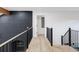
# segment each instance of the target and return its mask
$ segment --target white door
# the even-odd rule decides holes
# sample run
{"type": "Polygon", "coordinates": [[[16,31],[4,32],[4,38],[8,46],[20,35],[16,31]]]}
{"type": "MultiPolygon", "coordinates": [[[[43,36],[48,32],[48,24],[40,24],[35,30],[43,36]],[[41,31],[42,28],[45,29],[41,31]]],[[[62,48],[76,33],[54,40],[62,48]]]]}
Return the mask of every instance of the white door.
{"type": "Polygon", "coordinates": [[[39,16],[41,15],[37,16],[37,35],[45,35],[45,17],[43,16],[39,16]]]}

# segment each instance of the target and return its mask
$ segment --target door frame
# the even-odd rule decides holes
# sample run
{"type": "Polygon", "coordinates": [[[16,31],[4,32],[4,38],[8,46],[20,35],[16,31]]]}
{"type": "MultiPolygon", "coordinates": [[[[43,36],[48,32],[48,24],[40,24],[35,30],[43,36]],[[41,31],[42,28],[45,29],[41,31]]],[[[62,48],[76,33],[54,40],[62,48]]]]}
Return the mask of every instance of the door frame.
{"type": "MultiPolygon", "coordinates": [[[[41,27],[43,30],[44,28],[44,32],[42,33],[45,37],[45,17],[44,15],[37,15],[37,36],[41,34],[38,33],[39,29],[38,31],[38,20],[42,20],[43,19],[38,19],[38,17],[44,17],[44,22],[43,26],[44,26],[43,28],[41,27]]],[[[42,22],[41,25],[42,26],[42,22]]]]}

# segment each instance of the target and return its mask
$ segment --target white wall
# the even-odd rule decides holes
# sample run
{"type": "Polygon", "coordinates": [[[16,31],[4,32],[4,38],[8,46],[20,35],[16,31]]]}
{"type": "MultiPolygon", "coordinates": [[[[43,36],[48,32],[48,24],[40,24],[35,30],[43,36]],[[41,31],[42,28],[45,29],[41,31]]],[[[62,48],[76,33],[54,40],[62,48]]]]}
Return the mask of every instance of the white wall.
{"type": "Polygon", "coordinates": [[[76,30],[79,30],[79,11],[66,11],[62,10],[64,11],[59,11],[45,12],[41,12],[37,11],[33,13],[33,29],[34,27],[33,33],[34,31],[33,35],[36,36],[37,34],[36,35],[37,30],[36,25],[37,25],[37,21],[36,16],[39,15],[44,15],[45,17],[45,27],[52,27],[54,32],[54,36],[53,34],[54,38],[53,37],[54,41],[54,45],[56,43],[57,44],[61,44],[61,35],[62,35],[67,31],[69,27],[76,30]]]}
{"type": "Polygon", "coordinates": [[[46,19],[45,23],[45,27],[53,27],[54,29],[54,44],[55,42],[59,44],[61,43],[61,35],[63,35],[68,29],[70,27],[75,30],[79,30],[79,7],[42,7],[44,8],[40,7],[22,7],[24,8],[18,7],[19,8],[15,7],[4,7],[7,9],[12,11],[16,10],[14,11],[18,10],[16,11],[20,10],[18,11],[24,11],[22,10],[27,11],[33,11],[33,36],[36,37],[37,36],[36,31],[37,33],[37,26],[36,28],[37,24],[37,18],[36,20],[38,14],[39,15],[44,15],[45,17],[45,21],[46,19]]]}

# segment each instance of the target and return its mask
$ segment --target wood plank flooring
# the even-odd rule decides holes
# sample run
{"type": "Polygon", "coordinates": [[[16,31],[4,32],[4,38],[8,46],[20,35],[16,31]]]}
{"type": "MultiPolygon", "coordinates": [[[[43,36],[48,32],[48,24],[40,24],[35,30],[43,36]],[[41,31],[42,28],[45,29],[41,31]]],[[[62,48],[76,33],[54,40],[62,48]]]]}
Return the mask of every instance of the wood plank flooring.
{"type": "Polygon", "coordinates": [[[62,45],[64,46],[60,45],[55,45],[51,46],[49,41],[48,40],[48,39],[43,36],[37,36],[39,37],[34,37],[31,41],[31,42],[27,50],[25,51],[28,52],[78,52],[76,50],[69,46],[66,46],[62,45]]]}

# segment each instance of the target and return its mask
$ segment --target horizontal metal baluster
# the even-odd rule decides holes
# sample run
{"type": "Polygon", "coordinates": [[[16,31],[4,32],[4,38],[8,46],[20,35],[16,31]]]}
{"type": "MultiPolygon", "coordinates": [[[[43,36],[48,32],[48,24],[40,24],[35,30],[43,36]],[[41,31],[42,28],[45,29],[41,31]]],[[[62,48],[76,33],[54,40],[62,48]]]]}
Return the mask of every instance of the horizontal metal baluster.
{"type": "Polygon", "coordinates": [[[12,50],[12,48],[10,47],[12,47],[10,43],[13,42],[11,41],[19,37],[25,33],[26,33],[33,28],[31,27],[29,28],[27,29],[29,30],[26,30],[20,33],[8,40],[1,44],[0,45],[0,52],[11,52],[12,50]]]}
{"type": "Polygon", "coordinates": [[[6,45],[4,45],[4,52],[6,52],[6,45]]]}
{"type": "Polygon", "coordinates": [[[8,49],[7,44],[4,46],[4,52],[7,52],[8,49]]]}
{"type": "Polygon", "coordinates": [[[5,47],[6,51],[4,52],[8,52],[8,42],[6,45],[6,49],[5,47]]]}
{"type": "Polygon", "coordinates": [[[5,44],[2,48],[3,52],[4,52],[5,47],[4,49],[5,46],[5,44]]]}
{"type": "Polygon", "coordinates": [[[10,52],[9,43],[7,45],[7,49],[8,51],[6,52],[10,52]]]}
{"type": "Polygon", "coordinates": [[[0,53],[1,51],[1,46],[0,48],[0,53]]]}
{"type": "Polygon", "coordinates": [[[4,46],[1,47],[1,52],[4,52],[4,46]]]}
{"type": "Polygon", "coordinates": [[[2,46],[1,48],[1,53],[2,51],[2,46]]]}
{"type": "Polygon", "coordinates": [[[8,52],[8,44],[7,44],[3,46],[2,46],[0,50],[2,51],[0,52],[8,52]]]}

